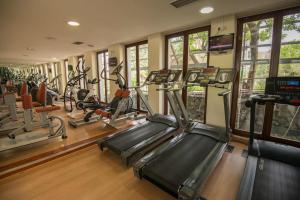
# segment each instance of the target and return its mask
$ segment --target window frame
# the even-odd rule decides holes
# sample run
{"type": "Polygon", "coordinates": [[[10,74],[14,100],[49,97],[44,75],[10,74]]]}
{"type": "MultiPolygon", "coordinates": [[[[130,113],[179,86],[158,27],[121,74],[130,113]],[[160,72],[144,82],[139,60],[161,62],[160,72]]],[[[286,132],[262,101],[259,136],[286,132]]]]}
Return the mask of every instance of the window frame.
{"type": "MultiPolygon", "coordinates": [[[[165,36],[165,58],[164,69],[168,69],[169,55],[168,57],[169,50],[168,52],[169,43],[169,39],[176,37],[184,36],[183,37],[183,59],[182,74],[183,78],[186,74],[188,69],[188,62],[189,42],[189,35],[199,32],[209,31],[208,32],[208,37],[210,37],[211,33],[211,26],[209,25],[207,26],[199,27],[187,30],[174,33],[165,36]]],[[[205,101],[204,116],[203,121],[204,125],[206,123],[207,103],[207,95],[208,89],[206,86],[205,93],[205,101]]],[[[164,110],[164,114],[167,115],[168,113],[168,100],[166,94],[164,94],[164,106],[163,104],[164,110]]],[[[185,106],[187,105],[187,90],[185,87],[182,92],[182,99],[185,106]]],[[[207,57],[207,67],[211,66],[210,65],[209,63],[210,61],[210,53],[208,50],[207,57]]]]}
{"type": "MultiPolygon", "coordinates": [[[[127,49],[133,47],[137,48],[136,49],[136,53],[135,51],[136,57],[136,76],[137,80],[136,81],[137,85],[140,85],[140,78],[139,80],[140,75],[140,71],[139,54],[139,46],[143,45],[148,44],[148,40],[143,40],[138,42],[132,43],[125,45],[125,69],[126,85],[128,85],[128,70],[127,49]]],[[[145,110],[141,110],[141,101],[137,93],[137,110],[139,111],[143,111],[145,110]]]]}
{"type": "Polygon", "coordinates": [[[108,103],[107,90],[107,82],[108,80],[106,78],[106,70],[110,70],[109,69],[108,63],[106,63],[106,61],[105,54],[108,53],[108,49],[104,49],[106,50],[103,50],[96,52],[96,56],[97,70],[97,76],[99,81],[98,86],[98,95],[100,100],[101,98],[101,85],[100,81],[101,77],[100,76],[99,63],[98,56],[99,54],[103,54],[104,56],[104,74],[105,78],[104,83],[105,102],[102,103],[108,103]],[[106,68],[107,66],[107,69],[106,68]]]}
{"type": "MultiPolygon", "coordinates": [[[[300,6],[291,8],[269,12],[252,16],[245,17],[237,19],[236,49],[235,56],[235,66],[237,74],[233,87],[231,108],[232,108],[230,119],[230,126],[234,135],[245,137],[249,137],[249,131],[242,130],[236,129],[237,109],[238,105],[239,85],[240,79],[241,59],[242,51],[243,31],[243,27],[244,23],[271,18],[273,19],[273,26],[271,51],[270,64],[269,77],[277,77],[278,73],[279,66],[280,60],[281,38],[282,32],[282,25],[283,17],[287,15],[298,13],[300,12],[300,6]]],[[[277,137],[272,136],[271,134],[274,106],[267,104],[265,110],[264,122],[261,134],[255,133],[255,137],[260,139],[267,140],[284,144],[300,147],[300,142],[277,137]]]]}

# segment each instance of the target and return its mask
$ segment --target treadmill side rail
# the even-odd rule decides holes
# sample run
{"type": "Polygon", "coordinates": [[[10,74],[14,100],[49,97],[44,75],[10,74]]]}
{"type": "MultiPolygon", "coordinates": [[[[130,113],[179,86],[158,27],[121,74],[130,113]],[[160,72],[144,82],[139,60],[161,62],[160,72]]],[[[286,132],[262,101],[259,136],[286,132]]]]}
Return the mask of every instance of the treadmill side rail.
{"type": "Polygon", "coordinates": [[[252,196],[252,193],[254,185],[256,170],[258,159],[257,157],[249,155],[247,159],[246,166],[244,170],[244,172],[242,180],[241,180],[239,192],[237,196],[236,200],[251,200],[252,196]]]}
{"type": "Polygon", "coordinates": [[[201,191],[204,184],[208,177],[215,168],[219,161],[222,157],[226,149],[227,143],[219,142],[218,142],[208,155],[203,162],[195,168],[188,178],[186,179],[182,185],[178,190],[178,199],[186,200],[187,199],[191,199],[195,198],[198,194],[198,191],[201,191]]]}

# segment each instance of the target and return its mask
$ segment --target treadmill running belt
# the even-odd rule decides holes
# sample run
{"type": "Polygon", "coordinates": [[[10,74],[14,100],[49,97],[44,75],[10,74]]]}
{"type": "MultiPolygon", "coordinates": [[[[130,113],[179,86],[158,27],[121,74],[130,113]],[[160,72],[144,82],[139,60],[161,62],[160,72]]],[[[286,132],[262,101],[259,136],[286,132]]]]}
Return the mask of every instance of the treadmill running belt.
{"type": "Polygon", "coordinates": [[[126,150],[152,136],[168,128],[169,126],[165,124],[156,122],[150,122],[146,125],[140,127],[134,130],[130,130],[123,133],[107,141],[105,145],[111,149],[112,150],[119,154],[121,154],[122,151],[126,150]]]}
{"type": "Polygon", "coordinates": [[[158,185],[171,194],[176,195],[179,187],[188,177],[198,164],[202,162],[217,143],[217,141],[209,137],[204,136],[197,134],[187,134],[179,143],[169,150],[165,152],[155,160],[148,165],[144,167],[143,172],[143,176],[147,179],[153,182],[158,185]]]}
{"type": "Polygon", "coordinates": [[[300,200],[300,168],[281,162],[271,160],[267,159],[259,159],[258,162],[256,172],[252,197],[253,200],[300,200]]]}

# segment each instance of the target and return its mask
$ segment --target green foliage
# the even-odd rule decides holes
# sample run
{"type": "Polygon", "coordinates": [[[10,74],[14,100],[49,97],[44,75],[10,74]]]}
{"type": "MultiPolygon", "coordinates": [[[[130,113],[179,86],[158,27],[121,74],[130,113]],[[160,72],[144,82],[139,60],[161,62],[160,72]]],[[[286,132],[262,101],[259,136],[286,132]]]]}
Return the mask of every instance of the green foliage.
{"type": "Polygon", "coordinates": [[[291,44],[287,45],[282,45],[280,51],[280,58],[300,58],[300,44],[291,44]]]}
{"type": "Polygon", "coordinates": [[[200,86],[190,86],[192,87],[188,87],[187,91],[190,92],[203,91],[205,90],[205,88],[200,86]]]}
{"type": "Polygon", "coordinates": [[[289,31],[290,30],[295,30],[299,32],[300,32],[300,26],[299,22],[297,23],[295,23],[295,22],[300,20],[300,13],[296,14],[290,15],[284,17],[283,20],[283,30],[289,31]]]}

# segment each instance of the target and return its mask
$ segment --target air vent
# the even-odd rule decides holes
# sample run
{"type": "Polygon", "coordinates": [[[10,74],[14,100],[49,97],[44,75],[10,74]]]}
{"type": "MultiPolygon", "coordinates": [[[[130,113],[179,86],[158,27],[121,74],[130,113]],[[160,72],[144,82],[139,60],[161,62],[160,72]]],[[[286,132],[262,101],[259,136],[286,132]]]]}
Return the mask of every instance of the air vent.
{"type": "Polygon", "coordinates": [[[81,45],[85,43],[83,42],[77,41],[72,43],[72,44],[77,45],[81,45]]]}
{"type": "Polygon", "coordinates": [[[86,45],[89,47],[94,47],[94,45],[90,44],[86,45]]]}
{"type": "Polygon", "coordinates": [[[46,36],[45,39],[50,40],[56,40],[56,38],[51,36],[46,36]]]}
{"type": "Polygon", "coordinates": [[[175,7],[177,8],[182,7],[188,4],[198,1],[199,0],[174,0],[176,1],[172,1],[170,4],[175,7]]]}

